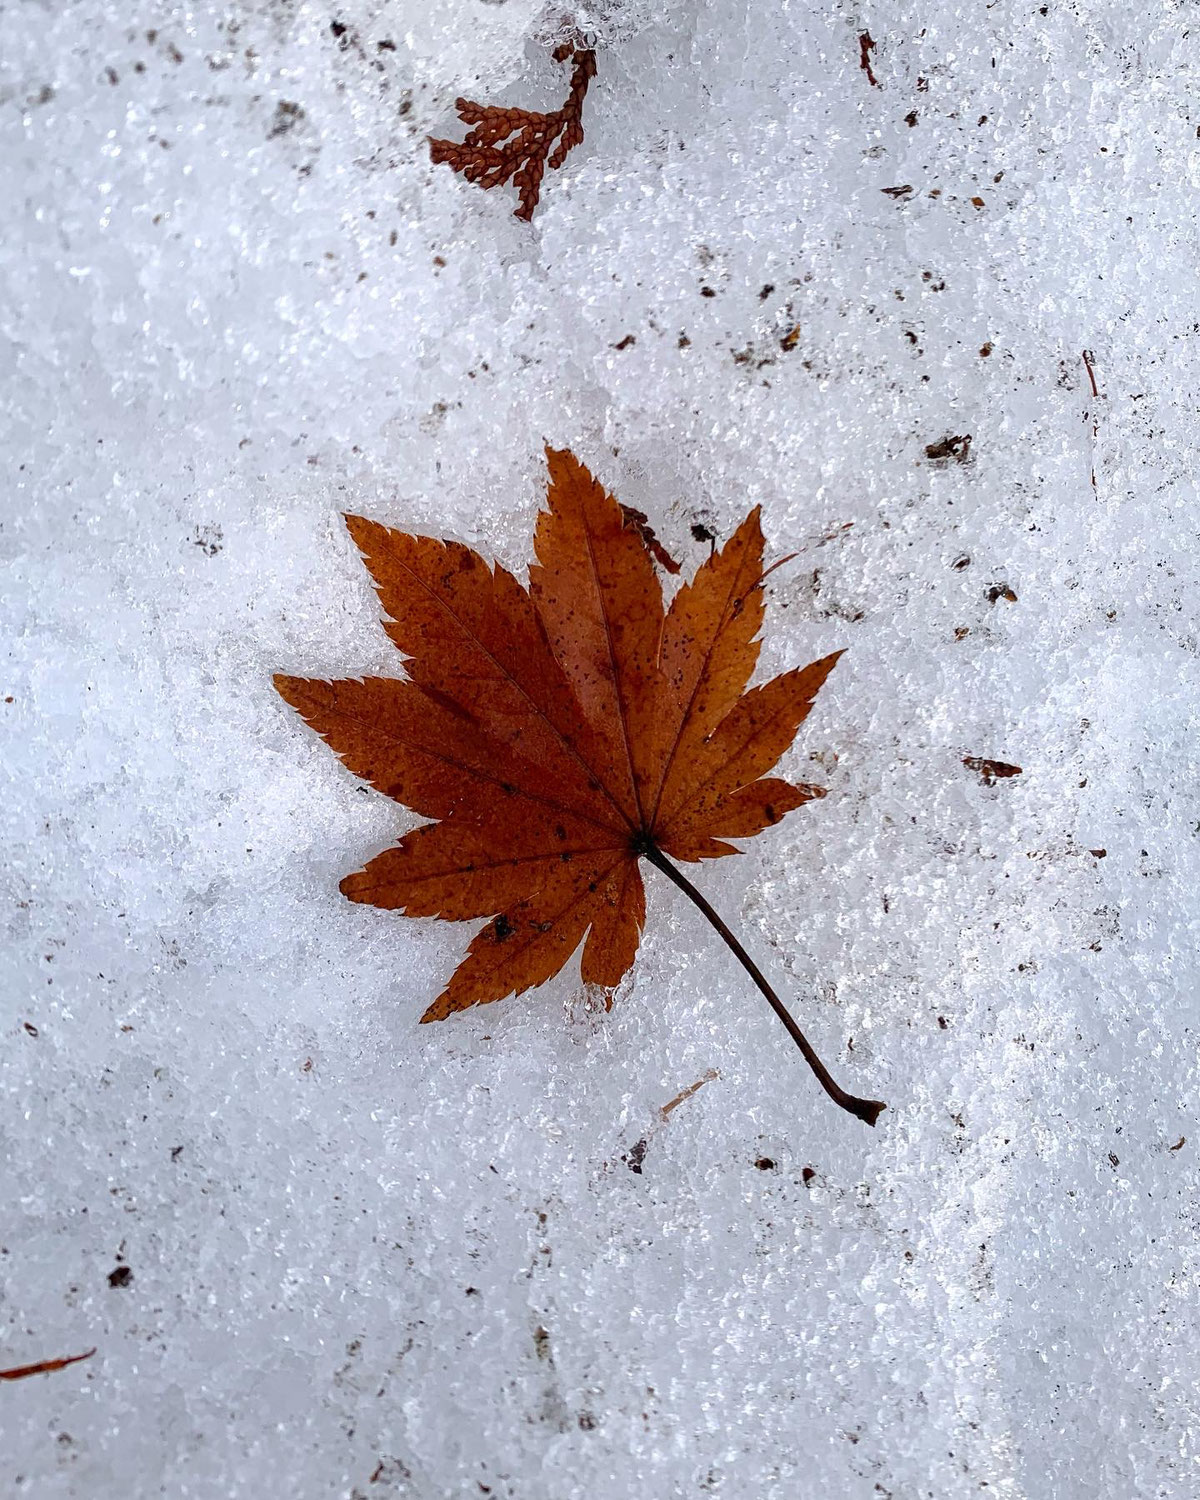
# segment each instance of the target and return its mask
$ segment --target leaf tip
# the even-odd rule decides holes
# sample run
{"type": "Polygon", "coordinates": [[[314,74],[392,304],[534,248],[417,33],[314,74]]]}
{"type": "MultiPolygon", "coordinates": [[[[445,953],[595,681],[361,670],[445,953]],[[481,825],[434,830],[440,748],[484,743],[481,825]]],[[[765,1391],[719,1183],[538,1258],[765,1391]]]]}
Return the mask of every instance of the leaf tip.
{"type": "Polygon", "coordinates": [[[365,540],[371,530],[377,528],[379,524],[357,515],[343,511],[342,518],[349,534],[360,550],[365,552],[366,548],[365,540]]]}

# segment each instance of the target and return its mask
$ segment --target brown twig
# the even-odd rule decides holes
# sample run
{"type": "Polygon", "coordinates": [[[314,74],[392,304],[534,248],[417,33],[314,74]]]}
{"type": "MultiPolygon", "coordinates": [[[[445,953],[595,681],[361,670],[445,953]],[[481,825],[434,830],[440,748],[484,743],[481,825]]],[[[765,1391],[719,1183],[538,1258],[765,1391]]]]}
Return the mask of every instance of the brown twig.
{"type": "Polygon", "coordinates": [[[486,105],[460,98],[455,102],[459,118],[472,128],[461,142],[429,138],[433,162],[446,164],[486,190],[513,180],[520,201],[514,216],[529,222],[538,202],[544,170],[560,168],[570,150],[583,141],[582,108],[588,86],[597,69],[595,50],[566,42],[552,54],[558,63],[570,59],[574,66],[567,100],[559,110],[545,113],[486,105]]]}
{"type": "Polygon", "coordinates": [[[708,1082],[720,1077],[719,1071],[715,1069],[709,1069],[701,1078],[680,1092],[659,1110],[661,1118],[665,1121],[674,1109],[693,1095],[708,1082]]]}
{"type": "Polygon", "coordinates": [[[651,1141],[657,1130],[669,1120],[670,1114],[708,1082],[721,1077],[719,1070],[709,1069],[701,1078],[683,1090],[658,1110],[658,1120],[634,1144],[622,1159],[632,1172],[638,1175],[642,1174],[644,1161],[651,1141]]]}

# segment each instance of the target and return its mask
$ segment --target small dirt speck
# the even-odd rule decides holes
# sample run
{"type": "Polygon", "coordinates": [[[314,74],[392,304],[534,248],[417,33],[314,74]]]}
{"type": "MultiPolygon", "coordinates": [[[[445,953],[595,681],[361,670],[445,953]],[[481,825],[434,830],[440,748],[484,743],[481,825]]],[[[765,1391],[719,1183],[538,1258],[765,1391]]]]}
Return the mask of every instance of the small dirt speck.
{"type": "Polygon", "coordinates": [[[268,139],[278,138],[287,135],[305,119],[305,112],[298,102],[282,100],[277,104],[268,133],[268,139]]]}

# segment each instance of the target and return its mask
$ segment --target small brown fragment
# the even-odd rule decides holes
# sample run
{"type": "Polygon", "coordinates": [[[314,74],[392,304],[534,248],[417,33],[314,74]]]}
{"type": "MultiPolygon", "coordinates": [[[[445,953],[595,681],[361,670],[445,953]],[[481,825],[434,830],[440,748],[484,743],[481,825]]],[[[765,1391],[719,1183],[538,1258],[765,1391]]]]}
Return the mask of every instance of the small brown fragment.
{"type": "Polygon", "coordinates": [[[806,1186],[810,1184],[817,1174],[815,1170],[810,1166],[805,1166],[802,1170],[802,1180],[806,1186]]]}
{"type": "Polygon", "coordinates": [[[637,344],[636,336],[632,334],[627,334],[618,342],[610,346],[615,350],[622,351],[637,344]]]}
{"type": "Polygon", "coordinates": [[[680,573],[681,565],[668,552],[658,538],[645,513],[633,507],[621,504],[620,509],[626,526],[630,526],[638,532],[644,544],[658,563],[664,570],[673,575],[680,573]]]}
{"type": "Polygon", "coordinates": [[[800,325],[796,323],[780,340],[780,346],[783,351],[790,352],[795,349],[800,337],[801,331],[800,325]]]}
{"type": "Polygon", "coordinates": [[[133,1279],[132,1269],[127,1265],[119,1265],[107,1276],[108,1284],[113,1288],[121,1288],[130,1284],[133,1279]]]}
{"type": "Polygon", "coordinates": [[[993,785],[996,779],[1006,779],[1022,774],[1022,767],[996,760],[974,756],[965,756],[962,760],[964,766],[978,773],[987,785],[993,785]]]}
{"type": "Polygon", "coordinates": [[[979,351],[980,357],[987,358],[993,353],[993,344],[989,341],[983,344],[979,351]]]}
{"type": "Polygon", "coordinates": [[[912,184],[904,184],[902,185],[888,187],[881,189],[883,193],[898,199],[907,198],[911,196],[915,191],[912,184]]]}
{"type": "Polygon", "coordinates": [[[1017,602],[1017,595],[1007,583],[1000,583],[992,586],[988,589],[986,596],[990,604],[994,604],[1003,599],[1011,604],[1017,602]]]}
{"type": "Polygon", "coordinates": [[[1186,1142],[1186,1136],[1181,1136],[1178,1142],[1168,1148],[1169,1151],[1176,1152],[1183,1148],[1186,1142]]]}
{"type": "Polygon", "coordinates": [[[925,447],[925,456],[934,463],[945,466],[951,459],[960,464],[966,464],[969,460],[970,448],[972,441],[972,434],[948,435],[942,439],[925,447]]]}

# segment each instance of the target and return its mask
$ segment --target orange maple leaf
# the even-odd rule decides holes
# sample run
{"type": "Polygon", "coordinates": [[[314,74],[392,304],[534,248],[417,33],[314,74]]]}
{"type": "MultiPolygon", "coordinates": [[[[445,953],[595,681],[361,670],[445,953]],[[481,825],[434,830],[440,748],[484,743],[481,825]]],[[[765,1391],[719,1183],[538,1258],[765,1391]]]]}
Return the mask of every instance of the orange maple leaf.
{"type": "Polygon", "coordinates": [[[840,652],[751,688],[763,615],[763,540],[758,507],[677,593],[667,611],[643,531],[571,453],[549,450],[548,509],[539,516],[529,588],[461,543],[408,535],[356,516],[345,519],[377,586],[389,636],[404,656],[408,678],[325,681],[278,675],[276,688],[356,775],[428,820],[340,883],[347,898],[408,914],[458,920],[489,918],[423,1022],[527,990],[557,974],[582,943],[583,982],[612,990],[633,962],[646,916],[640,859],[645,858],[687,893],[726,940],[780,1016],[832,1099],[872,1124],[884,1105],[848,1095],[837,1086],[745,950],[671,858],[692,862],[739,852],[728,840],[751,837],[825,790],[766,776],[792,741],[840,652]]]}

